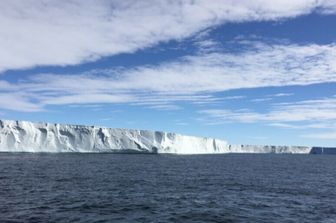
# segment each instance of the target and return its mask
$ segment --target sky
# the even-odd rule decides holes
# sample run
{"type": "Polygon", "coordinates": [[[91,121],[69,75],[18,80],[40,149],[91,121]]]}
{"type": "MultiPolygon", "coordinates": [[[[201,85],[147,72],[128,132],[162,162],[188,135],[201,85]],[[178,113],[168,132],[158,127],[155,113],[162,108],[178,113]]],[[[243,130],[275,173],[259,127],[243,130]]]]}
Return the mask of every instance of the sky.
{"type": "Polygon", "coordinates": [[[125,0],[15,0],[0,2],[0,119],[104,126],[109,127],[156,130],[223,139],[233,144],[250,144],[336,146],[336,0],[254,0],[215,0],[141,0],[137,1],[125,0]]]}

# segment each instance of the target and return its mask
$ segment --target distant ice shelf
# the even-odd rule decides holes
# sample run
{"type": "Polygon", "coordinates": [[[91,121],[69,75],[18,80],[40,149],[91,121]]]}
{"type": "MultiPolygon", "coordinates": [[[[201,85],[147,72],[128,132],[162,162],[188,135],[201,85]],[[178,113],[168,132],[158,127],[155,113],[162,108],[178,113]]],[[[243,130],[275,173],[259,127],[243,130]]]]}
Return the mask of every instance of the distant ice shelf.
{"type": "MultiPolygon", "coordinates": [[[[211,154],[234,153],[284,153],[307,154],[314,152],[313,147],[295,146],[268,146],[240,145],[230,145],[226,141],[211,138],[188,136],[172,133],[157,131],[137,130],[89,126],[56,124],[44,123],[36,123],[24,121],[0,120],[0,152],[38,152],[61,153],[66,152],[89,153],[152,153],[189,154],[211,154]]],[[[314,151],[318,153],[318,148],[314,151]]]]}

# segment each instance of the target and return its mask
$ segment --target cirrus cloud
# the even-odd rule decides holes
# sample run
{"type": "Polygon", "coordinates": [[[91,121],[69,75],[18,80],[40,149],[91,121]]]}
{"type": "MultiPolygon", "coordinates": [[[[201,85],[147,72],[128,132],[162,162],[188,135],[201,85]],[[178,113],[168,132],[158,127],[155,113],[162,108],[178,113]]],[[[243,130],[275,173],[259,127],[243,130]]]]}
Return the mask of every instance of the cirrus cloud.
{"type": "MultiPolygon", "coordinates": [[[[219,100],[213,93],[244,88],[253,88],[275,86],[302,85],[331,82],[336,82],[336,48],[335,44],[323,45],[298,45],[292,44],[282,45],[266,44],[258,42],[251,42],[244,52],[229,53],[220,51],[214,52],[201,52],[196,55],[188,56],[155,66],[148,65],[131,68],[100,70],[94,70],[79,74],[39,74],[21,78],[15,84],[7,81],[0,81],[0,93],[17,95],[19,91],[21,96],[16,99],[42,109],[48,105],[85,104],[96,103],[125,103],[149,105],[153,107],[157,106],[174,108],[173,104],[178,101],[191,102],[195,104],[204,102],[211,103],[219,100]]],[[[18,106],[4,106],[0,107],[15,110],[25,110],[18,106]]],[[[274,96],[285,96],[289,93],[276,95],[274,96]]],[[[227,100],[224,96],[221,100],[227,100]]]]}
{"type": "Polygon", "coordinates": [[[122,53],[131,53],[144,48],[153,46],[161,42],[173,40],[179,40],[193,35],[198,32],[224,23],[235,22],[274,20],[289,18],[306,14],[315,11],[322,13],[336,13],[334,0],[298,0],[294,1],[286,0],[269,1],[263,0],[250,1],[246,0],[239,1],[227,0],[210,1],[204,0],[181,0],[177,1],[159,0],[144,1],[118,0],[107,0],[89,1],[73,0],[69,1],[59,0],[13,0],[13,1],[0,1],[0,72],[12,69],[22,69],[36,66],[51,65],[61,66],[72,65],[95,60],[105,56],[114,55],[122,53]]]}

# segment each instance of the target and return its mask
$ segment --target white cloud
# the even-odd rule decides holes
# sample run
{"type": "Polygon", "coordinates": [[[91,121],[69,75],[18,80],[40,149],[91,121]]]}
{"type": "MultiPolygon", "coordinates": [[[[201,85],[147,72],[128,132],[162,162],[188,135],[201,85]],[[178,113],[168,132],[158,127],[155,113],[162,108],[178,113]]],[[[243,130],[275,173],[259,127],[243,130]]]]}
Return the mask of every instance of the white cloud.
{"type": "Polygon", "coordinates": [[[320,123],[306,124],[296,124],[278,123],[271,123],[267,125],[271,126],[284,128],[291,129],[336,129],[336,122],[335,124],[328,122],[321,123],[320,121],[320,123]]]}
{"type": "Polygon", "coordinates": [[[263,102],[272,100],[272,98],[268,98],[270,97],[266,98],[258,98],[250,100],[252,102],[263,102]]]}
{"type": "Polygon", "coordinates": [[[328,126],[326,123],[336,121],[336,99],[332,98],[325,98],[327,99],[313,100],[309,100],[290,103],[286,103],[278,104],[270,108],[270,111],[259,112],[248,110],[238,111],[240,110],[212,109],[203,110],[199,113],[206,115],[209,119],[209,123],[218,124],[225,122],[257,123],[256,122],[268,123],[273,126],[291,128],[301,128],[298,126],[289,124],[287,123],[307,122],[315,122],[315,124],[308,125],[305,123],[305,127],[314,128],[321,127],[319,128],[324,128],[328,126]]]}
{"type": "Polygon", "coordinates": [[[123,0],[105,0],[91,1],[73,0],[69,1],[61,0],[46,1],[42,0],[13,0],[0,2],[0,72],[10,69],[22,69],[40,65],[70,65],[99,59],[104,56],[134,51],[155,45],[163,41],[179,40],[192,35],[206,28],[229,22],[236,22],[270,20],[274,20],[293,17],[309,13],[314,10],[324,13],[334,13],[336,8],[333,0],[297,0],[293,1],[287,0],[276,0],[272,1],[262,0],[251,1],[247,0],[236,1],[228,0],[209,1],[205,0],[182,0],[178,1],[158,0],[141,1],[123,0]]]}
{"type": "Polygon", "coordinates": [[[336,63],[334,59],[336,56],[336,46],[332,44],[330,45],[307,45],[303,46],[295,45],[267,45],[260,43],[251,43],[254,47],[244,52],[235,54],[218,52],[186,57],[179,61],[162,64],[159,66],[147,66],[129,70],[122,74],[118,80],[113,82],[113,87],[120,89],[126,89],[143,90],[161,92],[170,92],[191,93],[223,91],[232,89],[271,86],[302,85],[336,81],[336,63]]]}
{"type": "Polygon", "coordinates": [[[275,86],[304,85],[336,81],[336,45],[280,45],[269,45],[258,42],[250,42],[246,50],[239,53],[226,53],[220,52],[202,53],[155,66],[142,66],[128,69],[106,70],[95,70],[86,73],[69,75],[51,74],[34,75],[22,78],[15,83],[10,83],[6,81],[0,81],[0,93],[18,95],[15,101],[27,104],[24,106],[5,106],[8,101],[4,96],[0,101],[0,107],[15,110],[31,111],[41,109],[48,105],[111,103],[121,103],[142,104],[152,106],[166,104],[170,106],[179,101],[190,102],[195,104],[214,103],[220,100],[230,99],[230,97],[217,98],[213,93],[236,89],[275,86]],[[34,107],[28,108],[28,104],[34,107]]]}
{"type": "Polygon", "coordinates": [[[30,101],[29,98],[28,98],[22,94],[18,93],[1,93],[0,91],[0,108],[4,108],[4,109],[21,111],[28,112],[34,112],[41,111],[43,110],[42,106],[35,102],[35,103],[30,101]]]}
{"type": "Polygon", "coordinates": [[[291,93],[276,93],[278,94],[269,95],[269,97],[283,97],[292,96],[295,94],[291,93]]]}
{"type": "Polygon", "coordinates": [[[235,100],[242,99],[246,98],[246,96],[238,95],[236,96],[229,96],[222,98],[225,100],[235,100]]]}
{"type": "Polygon", "coordinates": [[[301,135],[301,137],[306,138],[320,139],[327,140],[336,140],[336,132],[325,132],[321,133],[309,134],[301,135]]]}
{"type": "Polygon", "coordinates": [[[176,105],[168,104],[159,104],[157,105],[153,105],[148,107],[152,109],[165,111],[178,110],[182,108],[176,105]]]}
{"type": "Polygon", "coordinates": [[[75,104],[81,104],[98,103],[96,102],[103,103],[119,103],[130,102],[136,100],[132,95],[112,94],[105,94],[97,93],[99,94],[94,93],[88,94],[84,93],[82,94],[78,94],[62,96],[52,97],[46,97],[40,101],[44,102],[43,103],[43,104],[52,105],[75,104]]]}
{"type": "Polygon", "coordinates": [[[334,14],[336,11],[336,1],[334,0],[323,0],[325,1],[320,1],[320,4],[319,9],[322,13],[327,14],[334,14]]]}

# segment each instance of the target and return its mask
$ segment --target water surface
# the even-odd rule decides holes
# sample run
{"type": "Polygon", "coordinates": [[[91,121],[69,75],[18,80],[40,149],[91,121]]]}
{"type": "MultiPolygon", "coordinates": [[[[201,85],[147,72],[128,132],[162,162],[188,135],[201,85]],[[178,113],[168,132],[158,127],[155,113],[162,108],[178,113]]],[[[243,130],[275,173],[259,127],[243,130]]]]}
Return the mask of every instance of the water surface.
{"type": "Polygon", "coordinates": [[[326,155],[282,155],[260,154],[200,155],[157,155],[97,154],[58,154],[0,153],[0,222],[196,222],[336,222],[336,156],[326,155]]]}

